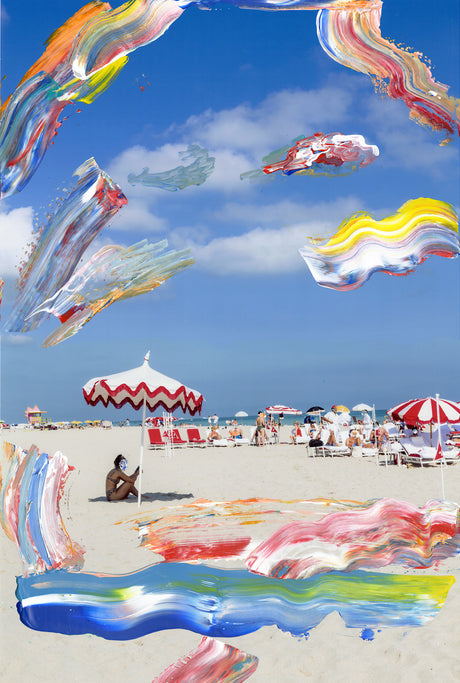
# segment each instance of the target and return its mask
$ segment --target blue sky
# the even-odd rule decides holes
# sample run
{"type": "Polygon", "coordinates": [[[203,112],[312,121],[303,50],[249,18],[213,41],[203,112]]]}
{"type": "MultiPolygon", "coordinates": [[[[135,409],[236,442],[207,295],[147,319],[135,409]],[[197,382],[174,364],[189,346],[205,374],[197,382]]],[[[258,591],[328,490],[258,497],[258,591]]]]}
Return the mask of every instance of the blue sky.
{"type": "MultiPolygon", "coordinates": [[[[0,209],[0,269],[6,283],[1,321],[5,320],[13,300],[16,265],[28,240],[34,217],[41,217],[70,184],[73,171],[90,156],[121,185],[129,204],[99,237],[99,243],[131,244],[144,237],[156,242],[166,237],[174,248],[190,246],[197,263],[150,294],[116,304],[98,314],[79,334],[55,347],[43,349],[40,342],[57,326],[53,319],[28,336],[2,336],[1,418],[21,422],[26,406],[37,403],[54,419],[136,416],[133,411],[90,408],[84,403],[81,387],[91,377],[137,366],[150,348],[152,366],[202,392],[206,400],[203,413],[231,414],[242,408],[251,413],[272,403],[287,403],[303,409],[315,404],[368,402],[383,408],[416,396],[435,394],[460,401],[458,362],[460,330],[460,259],[430,258],[407,278],[378,274],[356,292],[337,292],[317,286],[297,251],[311,234],[332,234],[346,216],[362,209],[380,218],[397,210],[408,199],[424,196],[447,201],[459,208],[459,140],[440,148],[438,136],[410,121],[405,105],[376,95],[371,80],[332,61],[317,43],[314,11],[257,12],[232,9],[201,11],[191,7],[157,41],[133,53],[117,80],[91,105],[81,105],[81,113],[70,113],[38,170],[23,191],[4,201],[0,209]],[[358,133],[380,148],[380,158],[369,167],[343,178],[287,177],[264,184],[241,182],[240,173],[257,167],[264,155],[300,136],[318,132],[358,133]],[[216,170],[204,185],[172,193],[128,184],[127,176],[148,166],[155,173],[179,165],[178,153],[196,142],[216,156],[216,170]]],[[[459,5],[446,0],[434,4],[423,0],[384,0],[381,34],[420,51],[430,59],[436,80],[450,85],[450,94],[459,98],[459,5]]],[[[42,51],[45,39],[83,4],[74,0],[2,2],[2,91],[5,98],[42,51]]]]}

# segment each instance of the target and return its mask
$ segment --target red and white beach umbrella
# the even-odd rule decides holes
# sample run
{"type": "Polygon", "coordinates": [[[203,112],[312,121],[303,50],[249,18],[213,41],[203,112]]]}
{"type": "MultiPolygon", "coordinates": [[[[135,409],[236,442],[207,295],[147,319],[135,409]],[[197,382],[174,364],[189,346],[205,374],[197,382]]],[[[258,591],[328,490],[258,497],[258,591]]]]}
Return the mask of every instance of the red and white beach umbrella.
{"type": "Polygon", "coordinates": [[[282,413],[288,415],[301,415],[302,411],[294,408],[282,405],[274,405],[266,408],[266,412],[270,414],[280,414],[282,413]]]}
{"type": "Polygon", "coordinates": [[[93,406],[100,402],[106,407],[110,403],[118,409],[129,403],[134,409],[143,409],[141,441],[139,489],[139,506],[142,478],[142,467],[144,443],[145,412],[147,407],[152,412],[162,406],[166,411],[171,412],[178,408],[182,409],[184,413],[188,411],[191,415],[201,411],[203,400],[202,394],[152,369],[148,363],[150,352],[144,357],[144,362],[142,366],[129,370],[111,375],[94,378],[88,381],[83,388],[83,394],[87,403],[93,406]]]}
{"type": "Polygon", "coordinates": [[[427,397],[429,398],[418,399],[407,401],[396,406],[387,412],[393,419],[400,420],[410,425],[420,424],[439,423],[444,424],[448,422],[456,423],[460,421],[460,403],[439,398],[427,397]]]}

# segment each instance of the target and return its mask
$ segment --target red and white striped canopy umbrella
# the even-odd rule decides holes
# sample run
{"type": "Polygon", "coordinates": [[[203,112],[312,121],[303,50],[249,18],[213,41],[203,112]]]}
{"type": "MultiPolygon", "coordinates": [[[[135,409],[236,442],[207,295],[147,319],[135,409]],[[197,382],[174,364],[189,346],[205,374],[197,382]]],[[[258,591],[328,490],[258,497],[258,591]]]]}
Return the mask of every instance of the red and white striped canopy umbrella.
{"type": "Polygon", "coordinates": [[[420,424],[439,423],[444,424],[448,422],[453,423],[460,421],[460,404],[456,402],[438,398],[440,399],[429,397],[427,398],[407,401],[394,407],[386,412],[394,419],[401,420],[410,425],[420,424]]]}
{"type": "Polygon", "coordinates": [[[83,388],[83,394],[87,403],[93,406],[100,402],[106,407],[110,403],[119,409],[127,403],[136,409],[142,408],[145,400],[146,407],[151,411],[161,407],[170,412],[178,408],[193,415],[197,412],[201,412],[203,397],[200,392],[194,390],[152,369],[148,363],[149,353],[145,356],[143,365],[134,369],[107,376],[94,378],[88,381],[83,388]]]}
{"type": "Polygon", "coordinates": [[[279,414],[281,413],[289,415],[301,415],[302,411],[297,409],[282,405],[274,405],[266,408],[266,411],[271,414],[279,414]]]}
{"type": "Polygon", "coordinates": [[[93,406],[100,402],[106,407],[110,403],[119,409],[127,403],[136,409],[143,408],[139,472],[138,507],[141,503],[142,479],[142,471],[144,444],[145,412],[147,408],[153,411],[161,406],[169,412],[181,407],[184,413],[188,410],[191,415],[201,411],[203,396],[198,392],[152,369],[148,363],[150,352],[144,357],[144,362],[142,366],[123,372],[108,376],[94,378],[88,381],[83,388],[83,394],[87,403],[93,406]]]}

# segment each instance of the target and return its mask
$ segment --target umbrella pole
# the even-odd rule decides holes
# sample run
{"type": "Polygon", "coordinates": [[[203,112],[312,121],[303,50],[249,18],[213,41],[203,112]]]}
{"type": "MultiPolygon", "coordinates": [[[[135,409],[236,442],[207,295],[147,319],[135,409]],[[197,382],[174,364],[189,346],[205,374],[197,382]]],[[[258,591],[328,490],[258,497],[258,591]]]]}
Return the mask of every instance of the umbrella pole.
{"type": "MultiPolygon", "coordinates": [[[[438,449],[441,444],[441,430],[440,421],[439,398],[439,394],[436,394],[436,403],[437,417],[438,439],[438,449]]],[[[444,466],[443,468],[444,460],[444,455],[441,459],[441,474],[442,496],[443,500],[445,500],[444,475],[444,466]]]]}
{"type": "Polygon", "coordinates": [[[140,463],[138,491],[138,510],[141,506],[142,484],[143,459],[144,445],[145,420],[146,404],[146,398],[144,395],[142,418],[141,440],[140,455],[140,463]]]}

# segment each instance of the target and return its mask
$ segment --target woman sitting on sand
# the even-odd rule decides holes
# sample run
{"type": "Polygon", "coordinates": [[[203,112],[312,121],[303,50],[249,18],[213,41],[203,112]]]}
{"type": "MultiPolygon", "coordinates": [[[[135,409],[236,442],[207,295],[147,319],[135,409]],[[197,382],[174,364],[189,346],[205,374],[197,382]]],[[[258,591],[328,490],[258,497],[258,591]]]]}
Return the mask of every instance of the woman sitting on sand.
{"type": "Polygon", "coordinates": [[[131,476],[126,475],[125,471],[127,467],[127,459],[120,454],[114,459],[114,468],[107,474],[106,481],[106,493],[107,501],[110,501],[126,499],[130,493],[138,497],[138,492],[134,484],[139,474],[139,465],[131,476]],[[118,485],[120,481],[124,482],[119,486],[118,485]]]}

